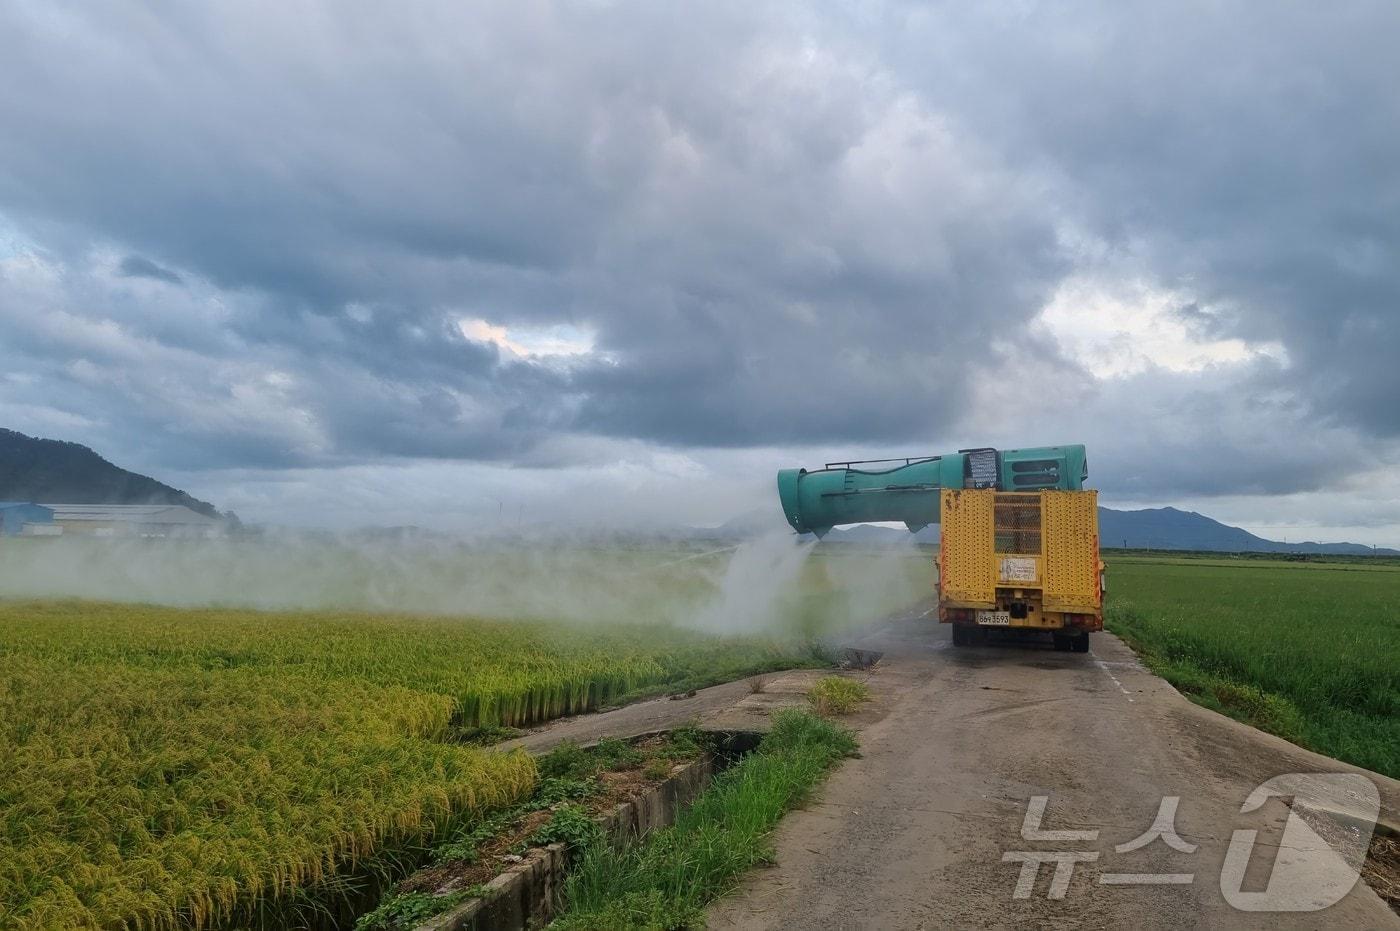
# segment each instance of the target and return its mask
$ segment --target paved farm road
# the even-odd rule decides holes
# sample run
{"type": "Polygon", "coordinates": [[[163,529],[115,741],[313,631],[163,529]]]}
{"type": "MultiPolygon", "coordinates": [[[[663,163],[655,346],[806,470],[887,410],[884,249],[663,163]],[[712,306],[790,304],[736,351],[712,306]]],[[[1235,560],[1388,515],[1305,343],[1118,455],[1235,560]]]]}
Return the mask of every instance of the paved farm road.
{"type": "MultiPolygon", "coordinates": [[[[1400,919],[1362,882],[1324,911],[1290,914],[1238,912],[1226,902],[1219,886],[1222,866],[1234,829],[1254,827],[1260,831],[1243,890],[1264,888],[1287,814],[1282,802],[1270,802],[1250,816],[1238,812],[1256,785],[1286,772],[1344,771],[1348,768],[1194,706],[1135,662],[1132,652],[1110,635],[1096,634],[1091,655],[1009,645],[954,649],[946,626],[915,615],[893,622],[861,643],[887,650],[886,661],[870,679],[877,698],[859,719],[863,757],[845,763],[807,808],[789,815],[776,833],[777,864],[752,872],[737,892],[711,907],[713,929],[908,929],[962,927],[1240,928],[1245,927],[1400,928],[1400,919]],[[1014,898],[1021,863],[1002,860],[1007,851],[1083,851],[1098,858],[1076,864],[1063,899],[1048,899],[1054,863],[1042,866],[1028,898],[1014,898]],[[1177,852],[1160,839],[1128,853],[1114,849],[1141,836],[1155,820],[1163,796],[1180,796],[1174,827],[1193,853],[1177,852]],[[1033,796],[1050,796],[1040,830],[1099,831],[1092,841],[1032,841],[1022,838],[1023,820],[1033,796]],[[1103,884],[1106,874],[1192,874],[1190,884],[1150,885],[1103,884]]],[[[1393,780],[1378,779],[1386,817],[1395,819],[1400,787],[1393,780]]]]}

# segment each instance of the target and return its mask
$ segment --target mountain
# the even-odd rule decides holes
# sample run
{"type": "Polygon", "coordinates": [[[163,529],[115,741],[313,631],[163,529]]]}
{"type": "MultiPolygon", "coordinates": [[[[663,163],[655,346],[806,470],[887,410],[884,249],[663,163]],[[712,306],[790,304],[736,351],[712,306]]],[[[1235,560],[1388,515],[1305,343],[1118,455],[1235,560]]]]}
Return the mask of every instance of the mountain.
{"type": "Polygon", "coordinates": [[[1203,515],[1170,507],[1129,511],[1122,511],[1099,507],[1100,540],[1103,547],[1116,547],[1237,552],[1296,553],[1335,555],[1400,555],[1400,551],[1352,543],[1320,543],[1314,542],[1286,543],[1268,540],[1237,527],[1230,526],[1203,515]]]}
{"type": "Polygon", "coordinates": [[[213,505],[151,478],[119,468],[89,448],[76,443],[32,437],[0,427],[0,500],[79,504],[159,504],[182,505],[207,516],[219,518],[219,512],[213,505]]]}

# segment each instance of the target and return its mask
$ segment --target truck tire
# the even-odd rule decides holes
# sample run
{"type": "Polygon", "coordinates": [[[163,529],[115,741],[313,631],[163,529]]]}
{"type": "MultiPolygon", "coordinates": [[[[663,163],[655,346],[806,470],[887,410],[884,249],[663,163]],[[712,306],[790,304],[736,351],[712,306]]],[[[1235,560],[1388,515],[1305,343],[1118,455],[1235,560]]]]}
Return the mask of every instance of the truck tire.
{"type": "Polygon", "coordinates": [[[1073,652],[1080,653],[1088,653],[1090,646],[1088,633],[1082,633],[1071,641],[1073,652]]]}
{"type": "Polygon", "coordinates": [[[963,625],[954,623],[952,633],[953,646],[967,646],[967,641],[966,630],[963,625]]]}
{"type": "Polygon", "coordinates": [[[1054,650],[1058,652],[1070,651],[1072,647],[1071,638],[1068,634],[1057,633],[1052,634],[1054,650]]]}

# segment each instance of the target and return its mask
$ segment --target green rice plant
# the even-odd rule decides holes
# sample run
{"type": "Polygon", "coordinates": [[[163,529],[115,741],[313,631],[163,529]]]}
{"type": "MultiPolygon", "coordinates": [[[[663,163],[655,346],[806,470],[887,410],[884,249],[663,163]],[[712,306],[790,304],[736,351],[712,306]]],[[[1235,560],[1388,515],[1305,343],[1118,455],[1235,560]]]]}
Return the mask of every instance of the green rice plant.
{"type": "Polygon", "coordinates": [[[1322,753],[1392,776],[1400,778],[1400,614],[1396,608],[1400,568],[1379,563],[1301,563],[1256,559],[1119,556],[1109,558],[1106,626],[1132,644],[1148,665],[1197,702],[1322,753]]]}
{"type": "Polygon", "coordinates": [[[818,713],[824,715],[845,714],[854,710],[857,705],[869,699],[871,690],[862,682],[841,676],[827,676],[817,681],[808,691],[808,701],[818,713]]]}

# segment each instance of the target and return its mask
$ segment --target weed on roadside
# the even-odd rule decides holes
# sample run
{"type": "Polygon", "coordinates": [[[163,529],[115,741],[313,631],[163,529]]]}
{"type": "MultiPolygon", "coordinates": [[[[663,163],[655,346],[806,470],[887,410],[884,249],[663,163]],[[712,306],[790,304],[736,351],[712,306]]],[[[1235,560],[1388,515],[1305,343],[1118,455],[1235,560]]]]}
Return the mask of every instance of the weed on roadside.
{"type": "Polygon", "coordinates": [[[808,693],[808,699],[817,713],[822,715],[845,714],[851,712],[858,704],[869,699],[870,693],[868,686],[859,681],[839,676],[829,676],[821,679],[812,686],[808,693]]]}
{"type": "Polygon", "coordinates": [[[673,826],[654,832],[641,842],[620,850],[602,841],[591,843],[564,886],[565,910],[551,927],[560,931],[587,929],[679,929],[703,926],[704,905],[731,887],[744,870],[771,858],[770,831],[784,812],[801,803],[837,761],[856,752],[855,740],[849,731],[810,713],[789,708],[774,715],[772,729],[753,753],[719,775],[691,807],[681,812],[673,826]]]}

